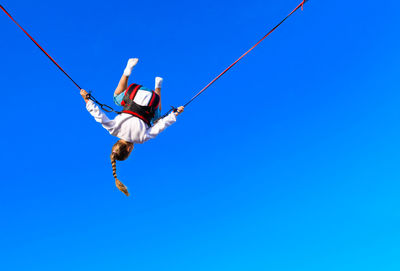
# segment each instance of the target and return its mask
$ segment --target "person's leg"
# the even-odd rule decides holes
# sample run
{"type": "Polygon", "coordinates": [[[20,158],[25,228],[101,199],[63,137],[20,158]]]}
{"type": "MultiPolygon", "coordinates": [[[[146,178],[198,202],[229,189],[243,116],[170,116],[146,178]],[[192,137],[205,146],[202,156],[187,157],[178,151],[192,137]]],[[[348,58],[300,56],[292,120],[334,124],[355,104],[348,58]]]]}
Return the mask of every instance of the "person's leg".
{"type": "Polygon", "coordinates": [[[159,107],[161,112],[161,87],[163,80],[164,79],[160,77],[156,77],[155,80],[155,93],[159,95],[160,97],[160,105],[159,107]]]}
{"type": "Polygon", "coordinates": [[[127,89],[128,85],[128,80],[134,66],[138,63],[138,59],[136,58],[131,58],[130,60],[129,58],[127,65],[116,89],[115,88],[114,96],[116,96],[123,92],[127,89]]]}
{"type": "Polygon", "coordinates": [[[129,76],[123,75],[122,76],[114,93],[114,97],[118,95],[126,90],[128,86],[128,82],[129,76]]]}

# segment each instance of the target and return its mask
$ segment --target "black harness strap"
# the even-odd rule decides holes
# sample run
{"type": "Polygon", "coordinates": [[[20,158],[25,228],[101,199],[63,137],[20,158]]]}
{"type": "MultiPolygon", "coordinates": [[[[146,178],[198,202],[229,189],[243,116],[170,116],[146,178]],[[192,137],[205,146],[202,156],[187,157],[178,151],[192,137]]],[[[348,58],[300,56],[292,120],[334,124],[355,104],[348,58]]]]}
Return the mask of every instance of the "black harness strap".
{"type": "Polygon", "coordinates": [[[135,98],[137,94],[142,86],[137,84],[133,84],[128,87],[125,93],[124,98],[121,104],[124,107],[122,113],[130,114],[139,118],[144,121],[147,125],[151,126],[152,119],[153,119],[158,106],[159,106],[160,98],[158,94],[151,90],[151,96],[149,101],[147,105],[141,105],[135,102],[135,98]]]}
{"type": "Polygon", "coordinates": [[[120,114],[121,112],[115,110],[111,107],[105,104],[100,103],[91,93],[92,92],[89,92],[86,97],[86,98],[91,100],[95,103],[101,107],[101,109],[102,109],[107,112],[113,112],[117,114],[120,114]]]}

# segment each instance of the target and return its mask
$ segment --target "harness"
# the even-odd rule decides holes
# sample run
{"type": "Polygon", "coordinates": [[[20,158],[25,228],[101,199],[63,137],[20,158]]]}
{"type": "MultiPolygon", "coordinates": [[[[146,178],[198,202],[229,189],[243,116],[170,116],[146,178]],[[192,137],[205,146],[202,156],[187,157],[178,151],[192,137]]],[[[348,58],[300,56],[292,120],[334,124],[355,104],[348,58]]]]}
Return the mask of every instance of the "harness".
{"type": "Polygon", "coordinates": [[[155,115],[155,113],[159,106],[160,102],[160,96],[152,90],[151,95],[149,102],[145,105],[140,105],[135,102],[135,98],[138,92],[142,86],[137,84],[131,84],[125,92],[123,100],[120,104],[124,107],[121,113],[127,113],[139,118],[145,122],[149,126],[151,126],[151,122],[155,115]]]}

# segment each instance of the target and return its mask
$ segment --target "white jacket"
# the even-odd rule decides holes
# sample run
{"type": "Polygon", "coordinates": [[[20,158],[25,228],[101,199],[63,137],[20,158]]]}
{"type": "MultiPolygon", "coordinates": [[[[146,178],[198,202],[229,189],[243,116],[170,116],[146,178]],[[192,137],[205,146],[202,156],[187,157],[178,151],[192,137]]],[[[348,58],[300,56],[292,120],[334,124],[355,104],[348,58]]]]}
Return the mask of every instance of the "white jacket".
{"type": "Polygon", "coordinates": [[[86,105],[86,107],[89,112],[95,119],[98,122],[112,135],[131,143],[143,143],[150,139],[154,138],[169,126],[176,122],[176,115],[172,112],[167,116],[159,121],[150,128],[145,122],[138,118],[130,114],[122,113],[116,116],[114,120],[110,120],[98,107],[93,101],[89,100],[86,105]]]}

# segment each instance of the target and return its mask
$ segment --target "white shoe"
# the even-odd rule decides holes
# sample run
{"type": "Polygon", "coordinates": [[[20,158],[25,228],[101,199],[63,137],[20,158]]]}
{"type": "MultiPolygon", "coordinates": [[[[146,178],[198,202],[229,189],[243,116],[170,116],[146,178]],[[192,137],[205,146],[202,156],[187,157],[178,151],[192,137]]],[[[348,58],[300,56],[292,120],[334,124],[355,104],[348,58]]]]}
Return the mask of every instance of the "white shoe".
{"type": "Polygon", "coordinates": [[[163,78],[159,77],[156,77],[155,80],[155,89],[160,88],[161,88],[162,82],[163,82],[163,78]]]}
{"type": "Polygon", "coordinates": [[[130,58],[128,61],[127,65],[124,71],[124,75],[126,76],[130,76],[133,68],[134,67],[136,66],[139,60],[138,58],[130,58]]]}

